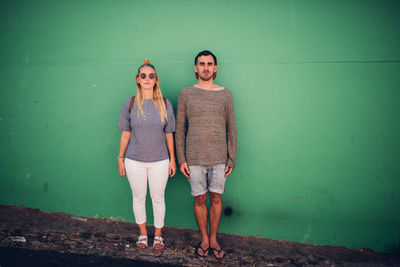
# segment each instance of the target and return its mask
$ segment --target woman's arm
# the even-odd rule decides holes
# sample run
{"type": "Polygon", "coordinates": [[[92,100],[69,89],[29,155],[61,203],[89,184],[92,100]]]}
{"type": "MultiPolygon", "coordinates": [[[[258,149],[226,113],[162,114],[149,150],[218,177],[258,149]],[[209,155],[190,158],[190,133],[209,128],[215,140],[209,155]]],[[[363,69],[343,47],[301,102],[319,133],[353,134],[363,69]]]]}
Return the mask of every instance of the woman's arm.
{"type": "Polygon", "coordinates": [[[119,173],[121,177],[125,177],[125,168],[124,161],[123,161],[126,149],[128,145],[130,139],[131,133],[127,131],[123,131],[121,135],[120,145],[119,149],[118,160],[118,165],[119,173]]]}
{"type": "Polygon", "coordinates": [[[170,159],[169,166],[169,173],[170,177],[173,177],[175,175],[176,171],[175,153],[174,148],[174,142],[173,133],[166,133],[165,136],[170,159]]]}

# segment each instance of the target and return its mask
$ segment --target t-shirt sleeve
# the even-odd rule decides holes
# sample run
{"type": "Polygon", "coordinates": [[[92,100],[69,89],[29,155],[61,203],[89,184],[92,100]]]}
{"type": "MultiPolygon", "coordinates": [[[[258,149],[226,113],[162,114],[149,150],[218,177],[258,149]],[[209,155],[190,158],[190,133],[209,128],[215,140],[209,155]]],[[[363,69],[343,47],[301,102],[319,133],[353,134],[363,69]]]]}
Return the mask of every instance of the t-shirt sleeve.
{"type": "Polygon", "coordinates": [[[130,98],[126,100],[125,101],[122,106],[120,113],[118,124],[117,128],[124,131],[129,131],[130,133],[131,129],[129,115],[130,115],[129,112],[130,98]]]}
{"type": "Polygon", "coordinates": [[[170,133],[175,132],[175,117],[173,107],[169,100],[167,98],[167,108],[166,106],[167,112],[167,116],[168,120],[164,128],[164,132],[166,133],[170,133]]]}

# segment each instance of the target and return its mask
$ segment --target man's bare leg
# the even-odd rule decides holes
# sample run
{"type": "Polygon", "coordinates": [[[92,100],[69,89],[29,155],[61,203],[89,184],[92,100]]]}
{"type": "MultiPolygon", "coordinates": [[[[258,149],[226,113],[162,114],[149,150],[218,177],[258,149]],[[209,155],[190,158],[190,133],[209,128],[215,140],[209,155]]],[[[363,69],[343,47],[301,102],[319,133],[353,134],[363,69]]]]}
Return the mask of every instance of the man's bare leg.
{"type": "Polygon", "coordinates": [[[212,248],[218,250],[213,252],[217,258],[221,258],[223,257],[225,253],[223,250],[219,253],[217,251],[221,249],[220,245],[217,241],[217,234],[220,220],[222,212],[222,198],[221,194],[210,192],[211,205],[210,206],[210,248],[212,248]]]}
{"type": "Polygon", "coordinates": [[[194,211],[196,219],[201,235],[202,240],[200,246],[203,250],[199,249],[198,250],[198,254],[206,256],[208,255],[208,251],[207,250],[204,254],[203,251],[209,248],[209,239],[207,231],[207,205],[206,207],[207,192],[206,194],[198,196],[195,197],[194,206],[194,211]]]}

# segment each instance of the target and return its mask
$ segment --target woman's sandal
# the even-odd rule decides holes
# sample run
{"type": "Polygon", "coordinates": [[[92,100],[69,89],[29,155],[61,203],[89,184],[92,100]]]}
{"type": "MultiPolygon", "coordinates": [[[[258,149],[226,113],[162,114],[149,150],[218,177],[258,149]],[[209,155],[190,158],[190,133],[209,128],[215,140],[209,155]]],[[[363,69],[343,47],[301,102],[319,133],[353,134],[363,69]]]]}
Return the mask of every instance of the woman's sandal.
{"type": "Polygon", "coordinates": [[[217,260],[221,260],[224,259],[224,258],[226,254],[226,250],[225,252],[221,246],[219,250],[215,248],[210,248],[211,251],[214,256],[217,260]],[[218,254],[218,256],[220,256],[220,252],[224,251],[223,252],[225,253],[221,256],[223,257],[217,257],[218,254]],[[215,254],[214,251],[216,251],[217,252],[217,255],[215,254]]]}
{"type": "Polygon", "coordinates": [[[136,245],[139,249],[147,249],[148,247],[148,237],[144,235],[140,235],[138,238],[138,242],[137,240],[136,245]],[[141,244],[145,246],[145,247],[139,245],[141,245],[141,244]]]}
{"type": "Polygon", "coordinates": [[[201,241],[196,248],[195,246],[195,252],[198,256],[203,257],[209,256],[207,255],[209,254],[205,255],[210,249],[210,247],[209,247],[205,249],[204,250],[201,246],[201,241]],[[198,251],[200,248],[203,252],[203,254],[202,255],[198,253],[198,251]]]}
{"type": "Polygon", "coordinates": [[[153,247],[154,249],[159,251],[164,249],[165,248],[165,244],[163,242],[163,238],[160,236],[155,236],[154,239],[153,247]],[[155,247],[157,246],[158,248],[155,247]]]}

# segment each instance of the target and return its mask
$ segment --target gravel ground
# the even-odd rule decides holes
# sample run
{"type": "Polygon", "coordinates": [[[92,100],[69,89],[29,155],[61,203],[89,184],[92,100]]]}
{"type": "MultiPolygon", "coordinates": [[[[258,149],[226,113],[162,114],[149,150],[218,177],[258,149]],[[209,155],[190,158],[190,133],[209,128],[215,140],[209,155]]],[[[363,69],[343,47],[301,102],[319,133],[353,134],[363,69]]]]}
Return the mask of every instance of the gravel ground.
{"type": "MultiPolygon", "coordinates": [[[[154,251],[151,247],[145,250],[136,249],[135,242],[139,232],[135,224],[105,219],[79,217],[62,213],[50,213],[24,207],[20,207],[0,205],[0,267],[13,266],[145,266],[316,266],[400,266],[400,255],[379,253],[367,249],[353,250],[342,247],[319,246],[279,240],[266,239],[254,237],[219,234],[220,243],[228,252],[225,258],[220,261],[210,255],[204,258],[198,257],[195,253],[195,247],[201,239],[198,231],[168,227],[164,228],[163,233],[167,247],[161,252],[154,251]]],[[[153,236],[149,236],[151,245],[153,236]]]]}

